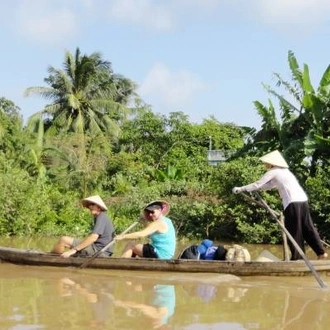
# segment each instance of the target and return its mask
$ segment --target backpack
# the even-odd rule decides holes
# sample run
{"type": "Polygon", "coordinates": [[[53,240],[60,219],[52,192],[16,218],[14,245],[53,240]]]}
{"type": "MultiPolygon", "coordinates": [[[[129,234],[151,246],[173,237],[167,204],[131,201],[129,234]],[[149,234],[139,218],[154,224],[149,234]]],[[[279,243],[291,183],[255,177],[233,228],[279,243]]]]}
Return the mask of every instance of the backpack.
{"type": "Polygon", "coordinates": [[[209,247],[206,251],[203,259],[206,260],[214,260],[214,257],[216,252],[218,248],[217,246],[213,246],[209,247]]]}
{"type": "Polygon", "coordinates": [[[199,260],[200,258],[200,254],[198,250],[198,245],[192,245],[187,247],[181,252],[181,253],[178,258],[179,259],[192,259],[199,260]]]}
{"type": "Polygon", "coordinates": [[[243,246],[237,245],[236,244],[229,248],[226,254],[226,259],[227,261],[231,261],[246,262],[251,261],[251,257],[250,254],[247,249],[242,247],[243,246]]]}
{"type": "Polygon", "coordinates": [[[221,245],[219,245],[216,250],[213,257],[213,260],[226,260],[226,257],[228,250],[221,245]]]}

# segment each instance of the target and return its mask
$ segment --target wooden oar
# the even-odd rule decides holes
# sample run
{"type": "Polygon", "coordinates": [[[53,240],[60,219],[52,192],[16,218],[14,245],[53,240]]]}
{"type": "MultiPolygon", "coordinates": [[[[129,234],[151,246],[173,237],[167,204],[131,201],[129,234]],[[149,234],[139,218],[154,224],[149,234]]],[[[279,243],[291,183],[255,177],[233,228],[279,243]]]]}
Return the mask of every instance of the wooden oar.
{"type": "Polygon", "coordinates": [[[316,271],[314,267],[308,259],[303,251],[286,228],[279,220],[276,215],[275,211],[271,209],[268,205],[262,198],[259,193],[255,192],[255,193],[263,207],[267,209],[268,211],[272,216],[278,223],[287,236],[294,246],[305,262],[308,268],[310,269],[321,288],[327,288],[327,286],[320,277],[316,271]]]}
{"type": "MultiPolygon", "coordinates": [[[[110,247],[115,243],[115,240],[113,240],[104,247],[100,250],[96,252],[93,256],[86,261],[79,267],[80,269],[84,268],[90,264],[95,258],[110,247]]],[[[120,235],[124,235],[125,234],[138,224],[138,222],[134,222],[134,223],[130,225],[127,229],[123,231],[120,235]]]]}

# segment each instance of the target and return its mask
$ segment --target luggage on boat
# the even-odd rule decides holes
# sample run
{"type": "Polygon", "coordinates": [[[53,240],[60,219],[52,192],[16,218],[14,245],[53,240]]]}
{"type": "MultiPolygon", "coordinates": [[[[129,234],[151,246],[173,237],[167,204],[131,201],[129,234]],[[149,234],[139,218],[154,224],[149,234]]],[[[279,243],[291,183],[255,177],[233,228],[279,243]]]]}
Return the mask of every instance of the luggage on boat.
{"type": "Polygon", "coordinates": [[[212,240],[204,239],[201,244],[197,245],[191,245],[187,247],[182,251],[178,257],[178,259],[184,259],[207,260],[220,260],[233,261],[246,262],[251,261],[251,256],[247,249],[239,245],[235,244],[232,246],[226,248],[222,245],[214,246],[212,240]]]}
{"type": "Polygon", "coordinates": [[[247,249],[239,245],[235,244],[233,246],[228,248],[228,250],[226,254],[226,260],[229,261],[247,262],[251,261],[251,257],[250,254],[247,249]]]}
{"type": "Polygon", "coordinates": [[[190,245],[183,250],[178,257],[178,259],[192,259],[199,260],[200,258],[200,254],[198,250],[198,245],[190,245]]]}

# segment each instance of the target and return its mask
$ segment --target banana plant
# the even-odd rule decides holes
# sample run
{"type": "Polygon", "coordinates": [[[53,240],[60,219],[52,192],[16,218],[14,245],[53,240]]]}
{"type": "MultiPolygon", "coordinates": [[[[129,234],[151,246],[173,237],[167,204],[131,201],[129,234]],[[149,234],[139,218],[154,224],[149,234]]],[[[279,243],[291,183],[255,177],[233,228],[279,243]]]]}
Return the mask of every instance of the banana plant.
{"type": "Polygon", "coordinates": [[[269,107],[265,106],[256,100],[254,103],[256,108],[262,119],[262,125],[260,130],[253,135],[251,146],[259,150],[266,151],[273,149],[280,149],[293,163],[302,164],[308,156],[310,163],[310,174],[314,176],[317,164],[324,163],[330,156],[330,110],[329,106],[330,102],[330,66],[328,66],[322,77],[318,89],[314,88],[311,82],[309,68],[306,63],[301,70],[293,51],[288,51],[288,61],[291,74],[292,82],[285,81],[277,72],[275,75],[277,87],[283,87],[288,95],[285,97],[273,88],[264,84],[266,91],[278,100],[279,110],[279,120],[276,116],[277,112],[272,102],[269,99],[269,107]]]}
{"type": "Polygon", "coordinates": [[[179,169],[174,166],[169,164],[166,167],[164,170],[156,169],[154,173],[154,176],[156,180],[161,182],[170,181],[178,181],[183,179],[183,172],[179,169]]]}

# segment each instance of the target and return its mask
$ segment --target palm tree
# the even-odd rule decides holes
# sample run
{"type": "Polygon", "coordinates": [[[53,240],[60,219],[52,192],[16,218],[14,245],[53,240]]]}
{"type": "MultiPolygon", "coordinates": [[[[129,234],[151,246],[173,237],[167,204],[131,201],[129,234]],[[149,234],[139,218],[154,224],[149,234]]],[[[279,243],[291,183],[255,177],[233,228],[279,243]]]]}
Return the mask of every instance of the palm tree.
{"type": "Polygon", "coordinates": [[[116,137],[120,129],[116,121],[118,119],[124,119],[129,113],[129,109],[127,106],[131,97],[135,95],[135,84],[130,80],[114,74],[110,62],[103,60],[100,53],[96,52],[89,55],[82,55],[78,47],[74,55],[69,52],[66,52],[62,70],[50,66],[48,69],[49,76],[44,81],[51,87],[31,87],[26,90],[25,95],[37,94],[53,102],[31,117],[29,123],[32,128],[42,117],[46,125],[45,132],[55,132],[62,131],[79,133],[102,134],[106,133],[116,137]]]}
{"type": "Polygon", "coordinates": [[[97,52],[87,55],[82,55],[78,47],[73,55],[66,51],[62,69],[57,69],[51,66],[48,69],[49,76],[44,80],[49,87],[30,87],[25,91],[26,96],[37,94],[51,101],[45,108],[30,117],[28,123],[28,128],[40,136],[40,132],[44,132],[44,138],[63,135],[72,142],[72,148],[77,158],[77,170],[87,175],[89,154],[86,154],[92,150],[88,147],[89,141],[99,137],[99,139],[108,143],[117,139],[120,131],[120,124],[127,118],[130,113],[129,105],[132,97],[136,96],[135,91],[136,85],[130,80],[114,73],[110,62],[103,60],[101,54],[97,52]]]}

